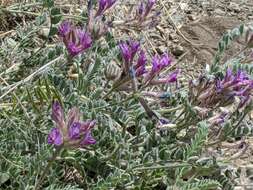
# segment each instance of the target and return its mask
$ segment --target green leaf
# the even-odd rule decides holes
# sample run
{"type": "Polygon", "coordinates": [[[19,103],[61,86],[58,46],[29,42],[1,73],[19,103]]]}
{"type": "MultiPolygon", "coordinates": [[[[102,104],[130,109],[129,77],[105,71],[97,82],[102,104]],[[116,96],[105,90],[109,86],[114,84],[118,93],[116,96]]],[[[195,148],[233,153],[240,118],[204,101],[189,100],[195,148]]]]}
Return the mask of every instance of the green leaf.
{"type": "Polygon", "coordinates": [[[43,5],[46,7],[50,8],[54,6],[54,0],[43,0],[43,5]]]}
{"type": "Polygon", "coordinates": [[[53,24],[57,24],[61,21],[62,17],[63,16],[53,16],[55,17],[51,17],[51,23],[53,24]]]}
{"type": "Polygon", "coordinates": [[[59,8],[52,8],[51,11],[51,22],[52,24],[56,24],[60,22],[62,17],[61,12],[59,8]]]}
{"type": "Polygon", "coordinates": [[[244,30],[244,25],[242,25],[244,24],[240,25],[239,29],[241,36],[243,34],[244,30]]]}
{"type": "Polygon", "coordinates": [[[8,181],[10,178],[9,174],[5,173],[2,173],[1,171],[0,176],[0,185],[1,185],[8,181]]]}
{"type": "Polygon", "coordinates": [[[57,27],[51,27],[50,29],[49,36],[52,36],[57,34],[58,32],[58,31],[57,27]]]}
{"type": "Polygon", "coordinates": [[[43,13],[43,14],[37,17],[36,18],[36,25],[41,25],[45,23],[47,18],[47,14],[45,13],[43,13]]]}
{"type": "Polygon", "coordinates": [[[53,16],[61,14],[61,12],[59,8],[58,8],[55,7],[51,9],[51,15],[53,16]]]}

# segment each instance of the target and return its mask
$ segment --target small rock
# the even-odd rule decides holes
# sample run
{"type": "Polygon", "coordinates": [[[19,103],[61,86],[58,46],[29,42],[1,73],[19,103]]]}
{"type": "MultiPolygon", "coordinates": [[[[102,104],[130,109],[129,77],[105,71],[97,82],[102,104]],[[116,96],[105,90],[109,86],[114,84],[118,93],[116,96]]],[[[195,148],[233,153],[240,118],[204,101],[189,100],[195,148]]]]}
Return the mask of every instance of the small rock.
{"type": "Polygon", "coordinates": [[[48,28],[41,28],[43,29],[39,30],[39,32],[38,32],[40,36],[45,38],[46,36],[47,38],[50,31],[50,29],[48,28]]]}
{"type": "Polygon", "coordinates": [[[169,40],[170,40],[175,43],[178,43],[179,41],[178,37],[177,36],[175,33],[170,33],[169,36],[169,40]]]}
{"type": "Polygon", "coordinates": [[[188,15],[188,19],[191,21],[195,21],[196,20],[196,16],[195,16],[191,14],[192,15],[188,15]]]}
{"type": "Polygon", "coordinates": [[[228,8],[230,11],[234,11],[235,13],[239,13],[241,10],[239,4],[232,2],[231,2],[228,7],[228,8]]]}
{"type": "Polygon", "coordinates": [[[224,16],[225,14],[225,12],[221,9],[215,9],[215,14],[219,16],[224,16]]]}
{"type": "Polygon", "coordinates": [[[172,53],[173,55],[178,56],[182,55],[184,52],[184,48],[182,46],[178,45],[176,45],[176,46],[172,48],[172,53]]]}
{"type": "Polygon", "coordinates": [[[156,49],[159,54],[164,54],[162,53],[167,52],[168,48],[166,46],[162,45],[157,48],[156,49]]]}

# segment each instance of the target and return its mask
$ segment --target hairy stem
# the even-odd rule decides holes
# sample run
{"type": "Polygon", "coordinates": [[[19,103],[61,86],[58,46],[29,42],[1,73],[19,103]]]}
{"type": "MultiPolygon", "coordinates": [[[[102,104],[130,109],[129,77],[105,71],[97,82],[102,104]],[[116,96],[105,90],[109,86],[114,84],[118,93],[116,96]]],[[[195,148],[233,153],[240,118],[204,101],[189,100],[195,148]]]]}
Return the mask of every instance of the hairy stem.
{"type": "Polygon", "coordinates": [[[41,176],[35,186],[34,190],[39,190],[42,183],[46,176],[46,175],[50,168],[52,164],[56,159],[57,155],[58,156],[62,149],[62,147],[57,147],[52,156],[48,162],[47,165],[43,171],[42,175],[41,176]]]}

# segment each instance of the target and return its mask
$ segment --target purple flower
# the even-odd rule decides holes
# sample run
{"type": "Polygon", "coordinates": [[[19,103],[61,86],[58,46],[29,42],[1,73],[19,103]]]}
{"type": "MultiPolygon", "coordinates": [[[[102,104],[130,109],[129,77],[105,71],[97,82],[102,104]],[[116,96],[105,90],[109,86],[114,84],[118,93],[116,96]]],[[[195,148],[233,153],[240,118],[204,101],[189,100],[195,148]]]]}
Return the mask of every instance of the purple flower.
{"type": "Polygon", "coordinates": [[[140,45],[140,43],[136,41],[132,40],[129,40],[128,43],[130,48],[131,54],[131,59],[133,59],[139,49],[140,45]]]}
{"type": "Polygon", "coordinates": [[[98,16],[102,14],[104,13],[102,12],[106,9],[107,1],[108,0],[100,0],[99,3],[99,8],[96,14],[98,16]]]}
{"type": "Polygon", "coordinates": [[[147,18],[147,17],[151,11],[153,7],[156,2],[156,0],[148,0],[148,2],[144,4],[142,1],[138,7],[136,15],[137,19],[141,22],[142,21],[146,18],[147,18]]]}
{"type": "Polygon", "coordinates": [[[209,80],[204,83],[200,83],[195,86],[195,90],[199,92],[196,98],[196,100],[198,104],[206,107],[211,107],[214,105],[219,105],[217,104],[223,105],[234,103],[236,99],[235,98],[239,99],[240,102],[238,107],[239,109],[243,108],[249,104],[247,103],[250,103],[252,99],[253,85],[253,80],[249,78],[249,77],[245,72],[239,71],[235,73],[233,73],[231,69],[227,69],[226,73],[223,79],[219,79],[209,80]]]}
{"type": "Polygon", "coordinates": [[[68,36],[66,35],[69,34],[70,31],[72,26],[71,27],[71,23],[68,21],[63,21],[61,25],[59,26],[58,31],[59,35],[64,38],[64,37],[68,36]]]}
{"type": "Polygon", "coordinates": [[[76,27],[71,25],[68,21],[65,21],[59,26],[58,31],[59,35],[62,39],[70,55],[73,57],[81,53],[88,48],[90,48],[92,44],[92,40],[90,36],[87,32],[76,27]]]}
{"type": "Polygon", "coordinates": [[[152,68],[152,73],[154,74],[159,72],[171,64],[171,59],[168,54],[164,53],[166,54],[164,54],[160,57],[156,55],[156,56],[153,57],[152,62],[153,67],[152,68]]]}
{"type": "Polygon", "coordinates": [[[94,120],[87,120],[89,121],[81,122],[81,131],[84,132],[91,130],[93,127],[94,129],[94,127],[96,123],[96,121],[94,120]]]}
{"type": "Polygon", "coordinates": [[[152,9],[152,7],[156,2],[156,0],[148,0],[148,7],[151,7],[152,9]]]}
{"type": "Polygon", "coordinates": [[[64,144],[65,147],[78,147],[86,145],[93,144],[96,142],[91,135],[91,131],[94,127],[96,123],[94,120],[80,121],[80,114],[78,109],[76,108],[72,108],[68,113],[67,119],[65,123],[64,113],[63,110],[58,101],[54,101],[53,106],[52,119],[56,122],[57,126],[57,127],[52,129],[49,134],[48,137],[48,143],[57,146],[64,144]]]}
{"type": "Polygon", "coordinates": [[[87,131],[87,132],[82,140],[80,144],[82,145],[80,146],[84,146],[94,144],[96,143],[96,141],[92,136],[90,131],[87,131]]]}
{"type": "Polygon", "coordinates": [[[119,49],[120,47],[121,54],[124,60],[124,61],[128,63],[130,61],[131,57],[131,52],[129,46],[128,47],[127,43],[123,42],[119,44],[119,49]]]}
{"type": "Polygon", "coordinates": [[[176,71],[170,74],[167,80],[168,83],[172,83],[177,81],[177,77],[180,71],[180,70],[177,69],[176,71]]]}
{"type": "Polygon", "coordinates": [[[64,119],[64,113],[62,108],[59,102],[58,101],[54,101],[52,105],[52,114],[51,116],[54,122],[56,123],[57,127],[62,128],[63,128],[65,124],[64,119]]]}
{"type": "Polygon", "coordinates": [[[69,132],[68,136],[69,134],[70,139],[75,139],[75,140],[79,138],[80,138],[81,124],[78,122],[74,122],[69,128],[68,134],[69,132]]]}
{"type": "Polygon", "coordinates": [[[55,128],[51,129],[51,130],[48,136],[48,143],[51,144],[56,145],[54,146],[59,146],[63,144],[63,138],[62,136],[59,128],[55,128]]]}
{"type": "Polygon", "coordinates": [[[116,0],[109,0],[107,1],[107,5],[106,9],[109,9],[110,8],[115,4],[116,0]]]}
{"type": "Polygon", "coordinates": [[[141,2],[138,8],[138,10],[137,14],[140,16],[142,16],[144,12],[144,4],[145,3],[141,2]]]}
{"type": "Polygon", "coordinates": [[[145,67],[145,65],[140,67],[135,71],[136,78],[137,77],[139,77],[146,73],[147,73],[147,71],[145,67]]]}
{"type": "Polygon", "coordinates": [[[160,62],[160,69],[162,69],[170,65],[171,63],[171,56],[170,58],[168,54],[165,54],[161,57],[160,62]]]}
{"type": "Polygon", "coordinates": [[[116,0],[99,0],[99,7],[97,12],[95,16],[95,17],[102,16],[100,15],[104,14],[104,12],[110,8],[115,4],[116,0]]]}
{"type": "Polygon", "coordinates": [[[146,74],[145,80],[146,82],[150,81],[157,75],[165,68],[169,66],[171,64],[172,60],[169,55],[165,53],[161,56],[155,55],[152,59],[152,68],[150,72],[149,72],[147,76],[146,74]]]}
{"type": "Polygon", "coordinates": [[[177,70],[175,71],[169,75],[167,76],[169,77],[158,79],[154,79],[150,81],[151,86],[152,85],[165,84],[177,82],[177,77],[179,73],[179,70],[177,70]]]}
{"type": "Polygon", "coordinates": [[[146,65],[147,61],[147,59],[144,51],[142,49],[139,54],[139,56],[137,62],[134,66],[134,69],[139,69],[137,68],[142,67],[146,65]]]}
{"type": "Polygon", "coordinates": [[[80,119],[80,114],[78,108],[74,107],[75,108],[71,108],[68,113],[67,118],[67,128],[70,128],[75,121],[79,121],[80,119]]]}
{"type": "Polygon", "coordinates": [[[169,124],[169,120],[165,119],[166,118],[161,118],[160,120],[159,118],[159,122],[163,125],[169,124]]]}
{"type": "Polygon", "coordinates": [[[154,73],[152,74],[159,72],[160,68],[160,61],[158,56],[154,56],[152,59],[152,68],[151,73],[154,73]]]}
{"type": "Polygon", "coordinates": [[[125,62],[128,64],[132,62],[135,56],[139,49],[140,45],[140,43],[136,41],[132,40],[128,40],[127,42],[121,42],[119,45],[119,49],[120,47],[121,54],[125,62]]]}

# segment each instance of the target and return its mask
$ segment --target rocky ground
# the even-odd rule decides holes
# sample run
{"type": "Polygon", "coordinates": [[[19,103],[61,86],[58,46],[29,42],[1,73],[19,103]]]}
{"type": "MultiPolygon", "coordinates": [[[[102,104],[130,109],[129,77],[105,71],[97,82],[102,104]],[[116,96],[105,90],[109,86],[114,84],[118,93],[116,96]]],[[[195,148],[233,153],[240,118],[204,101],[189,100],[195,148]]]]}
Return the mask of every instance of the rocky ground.
{"type": "MultiPolygon", "coordinates": [[[[233,0],[197,1],[182,1],[179,3],[168,3],[170,16],[168,18],[166,23],[164,22],[159,31],[164,31],[165,38],[170,40],[167,44],[159,45],[157,48],[170,49],[171,53],[176,57],[178,61],[177,65],[187,72],[184,73],[200,73],[202,68],[207,64],[211,64],[216,51],[218,42],[224,33],[243,23],[246,24],[253,22],[253,1],[249,0],[243,1],[233,0]]],[[[253,189],[253,164],[252,160],[253,152],[253,143],[252,139],[241,139],[240,141],[219,145],[216,147],[218,151],[211,150],[212,153],[219,158],[220,157],[227,158],[231,164],[231,168],[235,170],[239,169],[240,176],[237,181],[238,185],[235,189],[240,190],[249,190],[253,189]],[[238,153],[238,147],[242,146],[242,142],[247,142],[248,146],[242,149],[238,153]]],[[[227,56],[233,56],[244,47],[243,39],[241,39],[235,43],[231,49],[227,52],[227,56]]]]}

